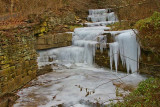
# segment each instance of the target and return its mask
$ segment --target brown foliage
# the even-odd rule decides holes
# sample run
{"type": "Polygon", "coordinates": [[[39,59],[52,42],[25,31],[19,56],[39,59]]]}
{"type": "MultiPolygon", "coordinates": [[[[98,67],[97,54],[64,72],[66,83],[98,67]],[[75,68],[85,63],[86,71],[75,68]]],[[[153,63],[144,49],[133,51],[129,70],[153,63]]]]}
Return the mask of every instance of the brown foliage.
{"type": "MultiPolygon", "coordinates": [[[[160,1],[158,0],[13,0],[13,12],[15,13],[19,12],[23,13],[23,17],[24,15],[33,14],[40,14],[44,12],[45,11],[54,11],[56,15],[57,14],[64,10],[67,11],[71,11],[75,13],[79,16],[83,18],[84,17],[86,17],[88,9],[97,8],[107,8],[109,7],[114,8],[117,13],[120,20],[128,20],[132,22],[134,22],[140,19],[143,19],[150,16],[155,11],[160,11],[159,9],[160,7],[160,1]]],[[[11,0],[1,0],[0,3],[0,14],[9,13],[10,13],[11,9],[11,0]]]]}
{"type": "MultiPolygon", "coordinates": [[[[96,8],[96,2],[92,2],[95,0],[73,0],[75,1],[71,0],[12,0],[14,1],[13,4],[13,12],[20,12],[24,14],[39,14],[44,12],[45,11],[50,11],[48,10],[55,11],[61,11],[61,9],[68,9],[70,11],[82,11],[86,10],[85,11],[92,7],[92,8],[96,8]]],[[[11,4],[10,0],[1,0],[0,3],[0,12],[1,14],[8,13],[11,11],[11,4]]]]}

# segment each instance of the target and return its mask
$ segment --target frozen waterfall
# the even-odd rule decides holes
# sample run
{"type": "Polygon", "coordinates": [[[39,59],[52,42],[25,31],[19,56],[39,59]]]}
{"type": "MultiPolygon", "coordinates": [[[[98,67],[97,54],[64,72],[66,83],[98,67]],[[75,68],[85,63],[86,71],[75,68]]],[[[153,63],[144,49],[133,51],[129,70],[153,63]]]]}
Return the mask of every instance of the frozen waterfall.
{"type": "Polygon", "coordinates": [[[109,24],[115,23],[118,19],[114,12],[111,12],[111,10],[103,9],[90,9],[89,12],[88,20],[90,20],[94,23],[87,23],[85,24],[89,26],[88,27],[76,28],[73,33],[72,42],[72,46],[54,49],[50,49],[50,50],[44,52],[40,52],[40,56],[38,59],[39,65],[40,66],[46,65],[47,63],[45,62],[49,62],[49,59],[54,59],[55,61],[53,62],[59,62],[67,64],[84,63],[89,65],[93,65],[94,64],[94,60],[95,54],[97,48],[97,44],[99,44],[99,47],[102,54],[105,47],[107,49],[106,45],[109,44],[110,68],[112,69],[114,63],[116,71],[118,71],[118,67],[119,61],[121,61],[123,65],[127,69],[128,73],[137,71],[139,67],[140,47],[136,40],[136,36],[134,31],[132,30],[114,31],[110,31],[109,32],[110,28],[105,26],[109,24]],[[104,34],[105,33],[111,33],[111,35],[115,38],[115,42],[111,43],[107,43],[107,36],[102,34],[104,34]]]}
{"type": "Polygon", "coordinates": [[[136,40],[136,35],[134,31],[133,30],[130,30],[126,31],[122,33],[121,33],[114,38],[116,38],[116,42],[112,43],[110,43],[110,60],[111,70],[112,68],[113,58],[114,60],[116,71],[118,70],[118,59],[120,55],[120,58],[124,67],[126,67],[128,74],[130,70],[132,73],[138,70],[139,66],[140,51],[140,47],[137,41],[136,40]]]}
{"type": "Polygon", "coordinates": [[[89,16],[88,14],[87,20],[90,21],[91,21],[95,23],[86,23],[86,25],[90,27],[95,26],[105,26],[111,24],[112,24],[118,21],[118,19],[115,13],[113,11],[112,13],[110,9],[90,9],[89,12],[89,16]]]}

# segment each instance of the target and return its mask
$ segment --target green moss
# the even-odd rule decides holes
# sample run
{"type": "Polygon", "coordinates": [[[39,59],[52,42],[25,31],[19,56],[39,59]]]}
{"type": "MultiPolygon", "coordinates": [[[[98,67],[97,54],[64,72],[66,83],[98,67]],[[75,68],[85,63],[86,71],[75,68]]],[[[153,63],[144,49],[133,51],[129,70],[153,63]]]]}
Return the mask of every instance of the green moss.
{"type": "Polygon", "coordinates": [[[160,52],[159,45],[160,47],[159,43],[160,39],[160,13],[158,12],[154,12],[153,15],[145,19],[140,20],[136,23],[134,27],[137,29],[138,29],[139,33],[139,35],[138,36],[140,41],[142,45],[142,48],[146,49],[144,50],[149,50],[155,52],[160,52]]]}
{"type": "Polygon", "coordinates": [[[148,18],[140,20],[135,24],[135,28],[136,28],[140,31],[146,30],[151,28],[151,27],[156,30],[159,29],[160,29],[160,13],[158,12],[154,12],[152,16],[148,18]]]}
{"type": "Polygon", "coordinates": [[[41,36],[43,36],[43,34],[48,32],[49,31],[48,26],[46,21],[43,22],[39,25],[35,27],[34,35],[41,36]]]}
{"type": "Polygon", "coordinates": [[[79,28],[84,26],[81,25],[73,25],[69,26],[70,31],[74,31],[75,28],[79,28]]]}
{"type": "Polygon", "coordinates": [[[128,96],[124,98],[124,102],[119,102],[116,104],[112,104],[111,103],[112,107],[159,107],[160,105],[160,79],[158,78],[150,78],[146,80],[141,82],[138,86],[138,88],[129,95],[128,96]]]}

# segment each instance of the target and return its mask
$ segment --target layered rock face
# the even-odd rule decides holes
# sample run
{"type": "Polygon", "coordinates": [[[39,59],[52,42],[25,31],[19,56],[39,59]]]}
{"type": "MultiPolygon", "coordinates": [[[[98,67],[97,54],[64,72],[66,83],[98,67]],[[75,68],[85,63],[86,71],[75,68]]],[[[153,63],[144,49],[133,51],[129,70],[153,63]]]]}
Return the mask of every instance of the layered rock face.
{"type": "Polygon", "coordinates": [[[16,35],[12,36],[0,35],[0,75],[0,96],[4,94],[9,93],[21,87],[25,84],[31,80],[36,77],[37,65],[37,60],[36,62],[37,57],[37,54],[34,46],[35,44],[35,39],[33,36],[29,35],[16,35]]]}
{"type": "Polygon", "coordinates": [[[42,36],[37,38],[37,42],[35,43],[37,43],[36,48],[38,50],[44,49],[55,48],[68,46],[72,45],[72,34],[70,33],[56,33],[52,34],[49,34],[45,36],[42,36]]]}

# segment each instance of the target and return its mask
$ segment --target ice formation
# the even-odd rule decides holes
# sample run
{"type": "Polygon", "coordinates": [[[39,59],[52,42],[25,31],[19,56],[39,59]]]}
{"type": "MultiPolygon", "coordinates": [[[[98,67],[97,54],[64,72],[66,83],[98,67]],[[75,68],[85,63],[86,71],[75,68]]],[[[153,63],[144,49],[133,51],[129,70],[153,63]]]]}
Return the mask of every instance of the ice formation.
{"type": "Polygon", "coordinates": [[[118,21],[118,19],[114,12],[110,12],[112,13],[108,13],[107,17],[108,19],[108,21],[118,21]]]}
{"type": "Polygon", "coordinates": [[[137,71],[139,67],[140,48],[139,45],[136,40],[136,36],[134,31],[132,30],[114,31],[110,31],[109,32],[110,28],[105,26],[105,25],[113,23],[117,21],[118,21],[117,17],[113,11],[112,13],[110,9],[90,9],[89,12],[88,20],[90,20],[95,23],[87,23],[85,24],[89,26],[88,27],[76,28],[72,34],[73,35],[72,40],[72,46],[62,48],[54,49],[49,50],[44,52],[40,52],[40,58],[39,56],[38,61],[40,65],[45,65],[47,61],[48,63],[50,58],[58,61],[61,62],[72,63],[70,64],[77,63],[85,63],[91,66],[94,62],[94,58],[97,44],[99,44],[99,47],[101,52],[101,54],[106,47],[107,43],[107,37],[102,34],[107,33],[111,33],[114,39],[115,37],[115,42],[109,44],[110,52],[109,50],[110,62],[110,66],[112,70],[113,64],[114,63],[116,71],[118,71],[118,62],[121,60],[124,67],[126,67],[128,72],[130,71],[133,72],[137,71]]]}
{"type": "Polygon", "coordinates": [[[118,69],[118,64],[119,50],[119,43],[117,42],[113,42],[115,43],[111,43],[109,44],[110,52],[109,57],[110,55],[110,66],[112,71],[112,67],[113,61],[114,59],[116,72],[118,69]]]}
{"type": "Polygon", "coordinates": [[[121,33],[114,38],[116,38],[116,42],[112,43],[110,43],[110,60],[111,70],[112,68],[113,59],[114,59],[115,67],[117,72],[118,59],[119,55],[122,62],[123,66],[125,66],[127,68],[127,72],[131,71],[132,73],[138,70],[139,66],[140,51],[140,47],[137,41],[136,40],[136,35],[134,31],[130,30],[126,31],[122,33],[121,33]]]}
{"type": "Polygon", "coordinates": [[[87,23],[85,24],[89,27],[98,26],[105,26],[111,24],[112,24],[118,21],[118,19],[115,13],[110,11],[112,10],[110,9],[90,9],[89,12],[89,16],[87,18],[88,21],[91,21],[95,23],[87,23]]]}
{"type": "Polygon", "coordinates": [[[116,39],[116,40],[119,44],[120,55],[122,62],[123,65],[127,65],[126,66],[128,73],[130,69],[133,72],[137,71],[139,67],[139,62],[140,52],[140,48],[139,44],[138,44],[136,39],[136,35],[134,31],[130,31],[130,32],[123,33],[117,36],[116,39]]]}
{"type": "Polygon", "coordinates": [[[102,22],[106,21],[107,17],[107,14],[106,9],[92,9],[90,10],[89,11],[89,15],[87,19],[92,21],[93,22],[102,22]]]}
{"type": "MultiPolygon", "coordinates": [[[[109,104],[111,99],[118,99],[122,98],[120,96],[116,96],[116,92],[117,88],[116,87],[113,83],[119,84],[123,80],[123,84],[127,84],[127,85],[135,87],[141,81],[145,79],[145,77],[138,75],[135,73],[126,76],[126,74],[124,73],[119,72],[118,71],[117,76],[115,72],[111,72],[110,70],[95,68],[96,67],[90,67],[86,65],[83,66],[78,66],[74,68],[68,69],[59,67],[59,69],[56,69],[56,72],[46,73],[48,74],[42,75],[40,76],[31,83],[31,87],[27,88],[25,88],[17,93],[20,97],[20,99],[18,99],[14,105],[14,107],[58,107],[58,105],[62,105],[64,107],[75,107],[77,106],[72,106],[78,104],[82,107],[85,105],[85,107],[96,107],[97,99],[100,104],[109,104]],[[108,82],[106,81],[111,81],[115,80],[114,83],[110,82],[101,86],[96,89],[94,94],[91,93],[89,96],[85,97],[87,92],[86,93],[86,88],[91,89],[93,89],[101,84],[108,82]],[[78,86],[85,88],[80,91],[80,87],[79,89],[78,86]],[[121,80],[117,79],[121,77],[121,80]],[[122,77],[127,76],[124,78],[122,77]],[[90,102],[92,103],[87,103],[90,102]]],[[[127,91],[122,91],[118,90],[124,95],[125,95],[129,92],[127,91]]],[[[89,90],[89,92],[91,91],[93,90],[89,90]]],[[[100,107],[104,107],[106,106],[102,106],[100,107]]]]}
{"type": "Polygon", "coordinates": [[[116,22],[114,21],[103,21],[105,22],[100,22],[90,23],[86,23],[84,24],[88,26],[88,27],[101,26],[111,25],[112,24],[116,22]]]}
{"type": "MultiPolygon", "coordinates": [[[[94,58],[96,49],[97,39],[98,36],[103,34],[104,32],[104,30],[108,30],[110,28],[102,26],[101,26],[99,27],[90,27],[78,28],[74,30],[72,41],[73,41],[72,46],[68,47],[53,49],[44,52],[40,52],[40,57],[38,58],[39,66],[42,66],[46,64],[45,62],[49,62],[49,59],[52,58],[59,61],[69,63],[85,63],[91,65],[94,63],[94,58]]],[[[104,44],[104,41],[100,41],[103,42],[104,44]]],[[[105,38],[104,35],[103,38],[105,38]]]]}
{"type": "MultiPolygon", "coordinates": [[[[140,49],[139,45],[136,40],[136,36],[134,30],[112,31],[105,31],[110,29],[110,28],[103,26],[104,22],[109,23],[106,18],[113,22],[117,20],[113,14],[110,9],[99,9],[97,10],[90,10],[89,13],[92,17],[88,17],[95,21],[100,21],[88,25],[91,27],[76,28],[73,34],[73,45],[68,47],[59,48],[46,50],[44,51],[39,51],[39,55],[38,60],[39,67],[54,63],[59,63],[57,64],[53,65],[53,69],[57,72],[52,72],[38,77],[36,80],[32,81],[32,86],[24,89],[18,92],[19,98],[14,106],[15,107],[19,107],[24,106],[28,107],[33,106],[44,107],[48,107],[61,105],[65,107],[94,107],[98,100],[99,103],[104,105],[109,104],[112,99],[120,99],[121,97],[116,95],[117,88],[113,83],[119,84],[122,80],[124,85],[132,85],[134,88],[141,81],[145,79],[144,77],[139,75],[136,73],[129,75],[120,72],[116,73],[109,70],[97,68],[93,66],[88,66],[94,64],[94,59],[96,48],[97,42],[102,53],[104,48],[106,48],[107,42],[107,36],[103,35],[103,33],[111,33],[115,41],[115,42],[109,44],[110,51],[109,52],[111,70],[114,63],[117,72],[118,70],[118,63],[121,59],[123,65],[126,66],[128,72],[130,71],[134,72],[137,71],[140,54],[140,49]],[[87,92],[92,92],[94,89],[94,94],[90,93],[90,95],[86,97],[87,92]],[[112,82],[106,82],[108,81],[114,81],[112,82]]],[[[120,91],[124,97],[129,91],[120,91]]],[[[71,33],[70,31],[66,33],[71,33]]]]}

